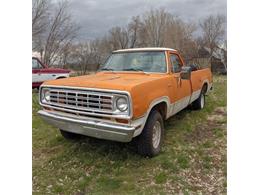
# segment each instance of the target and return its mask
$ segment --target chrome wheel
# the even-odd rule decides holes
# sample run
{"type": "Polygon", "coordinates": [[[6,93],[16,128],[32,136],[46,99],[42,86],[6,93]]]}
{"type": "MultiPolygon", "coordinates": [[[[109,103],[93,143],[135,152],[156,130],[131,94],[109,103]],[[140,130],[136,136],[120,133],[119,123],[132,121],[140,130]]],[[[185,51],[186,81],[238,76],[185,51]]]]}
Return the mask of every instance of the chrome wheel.
{"type": "Polygon", "coordinates": [[[156,121],[153,127],[153,135],[152,139],[153,147],[156,148],[159,146],[161,137],[161,123],[158,121],[156,121]]]}

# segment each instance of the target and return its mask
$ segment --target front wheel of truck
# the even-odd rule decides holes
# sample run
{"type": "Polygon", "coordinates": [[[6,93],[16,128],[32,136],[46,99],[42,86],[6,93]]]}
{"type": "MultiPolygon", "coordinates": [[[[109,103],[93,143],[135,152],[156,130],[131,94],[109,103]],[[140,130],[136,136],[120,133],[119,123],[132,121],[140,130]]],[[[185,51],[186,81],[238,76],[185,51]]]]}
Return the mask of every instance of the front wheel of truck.
{"type": "Polygon", "coordinates": [[[80,138],[81,136],[81,135],[69,132],[65,131],[61,129],[60,128],[60,132],[62,136],[66,139],[71,140],[76,140],[80,138]]]}
{"type": "Polygon", "coordinates": [[[140,136],[138,137],[137,144],[138,153],[144,156],[152,157],[158,155],[161,149],[161,147],[164,135],[164,126],[162,117],[160,113],[156,110],[152,110],[148,118],[144,128],[140,136]]]}

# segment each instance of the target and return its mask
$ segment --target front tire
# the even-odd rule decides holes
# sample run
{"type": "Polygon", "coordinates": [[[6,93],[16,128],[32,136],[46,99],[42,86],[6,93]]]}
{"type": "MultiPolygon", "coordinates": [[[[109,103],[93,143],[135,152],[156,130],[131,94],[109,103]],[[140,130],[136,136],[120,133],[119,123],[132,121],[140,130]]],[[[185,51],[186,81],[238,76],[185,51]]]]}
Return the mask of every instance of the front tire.
{"type": "Polygon", "coordinates": [[[61,129],[60,128],[60,132],[63,137],[68,140],[76,140],[80,138],[81,136],[81,135],[69,132],[65,131],[61,129]]]}
{"type": "Polygon", "coordinates": [[[164,125],[162,117],[160,113],[156,110],[152,110],[148,118],[144,128],[140,136],[138,137],[137,144],[138,153],[143,156],[153,157],[154,156],[158,155],[161,149],[161,147],[164,135],[164,125]]]}

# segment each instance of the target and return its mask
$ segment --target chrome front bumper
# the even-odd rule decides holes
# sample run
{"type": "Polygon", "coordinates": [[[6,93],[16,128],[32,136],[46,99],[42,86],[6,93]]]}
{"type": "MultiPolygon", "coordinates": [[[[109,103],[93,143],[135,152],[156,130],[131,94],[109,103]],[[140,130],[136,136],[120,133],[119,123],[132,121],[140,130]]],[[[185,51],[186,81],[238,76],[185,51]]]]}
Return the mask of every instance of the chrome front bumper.
{"type": "Polygon", "coordinates": [[[133,125],[125,124],[111,123],[100,121],[93,119],[84,119],[74,118],[43,110],[41,110],[37,112],[46,122],[62,130],[70,132],[98,138],[103,139],[116,141],[123,142],[130,142],[134,136],[134,132],[139,128],[140,128],[140,125],[133,125]]]}

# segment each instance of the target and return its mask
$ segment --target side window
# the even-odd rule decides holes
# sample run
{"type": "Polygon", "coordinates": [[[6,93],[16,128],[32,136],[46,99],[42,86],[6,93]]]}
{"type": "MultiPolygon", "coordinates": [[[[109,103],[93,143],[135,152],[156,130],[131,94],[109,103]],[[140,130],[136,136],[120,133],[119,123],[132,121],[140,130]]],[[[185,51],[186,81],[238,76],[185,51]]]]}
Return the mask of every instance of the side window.
{"type": "Polygon", "coordinates": [[[175,73],[177,73],[181,71],[181,65],[182,67],[181,62],[178,56],[174,54],[171,54],[170,59],[171,59],[172,67],[172,71],[175,73]]]}
{"type": "Polygon", "coordinates": [[[32,69],[38,69],[42,68],[40,63],[39,63],[37,59],[32,59],[32,69]]]}

